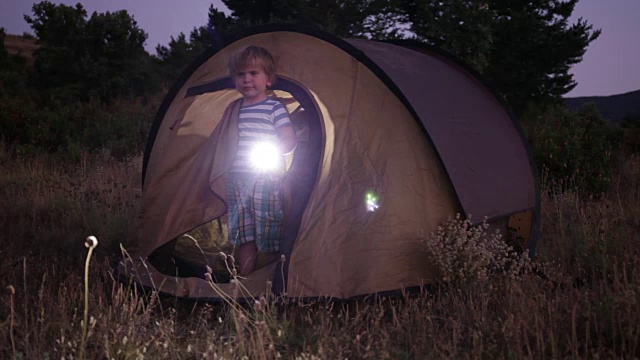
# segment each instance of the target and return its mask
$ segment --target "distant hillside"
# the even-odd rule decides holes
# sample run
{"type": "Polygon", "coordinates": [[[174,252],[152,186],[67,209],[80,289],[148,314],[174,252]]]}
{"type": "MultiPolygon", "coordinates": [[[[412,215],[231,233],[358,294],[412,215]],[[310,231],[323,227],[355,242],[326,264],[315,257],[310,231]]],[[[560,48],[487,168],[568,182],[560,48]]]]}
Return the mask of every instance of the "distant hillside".
{"type": "Polygon", "coordinates": [[[575,111],[582,107],[584,104],[593,102],[597,107],[604,118],[614,123],[620,123],[627,114],[636,113],[640,113],[640,90],[609,96],[597,96],[585,97],[565,98],[564,101],[565,105],[570,109],[575,111]]]}
{"type": "Polygon", "coordinates": [[[40,47],[35,39],[27,39],[20,36],[15,35],[7,34],[4,41],[4,45],[9,55],[19,55],[25,58],[29,65],[33,64],[35,51],[40,47]]]}

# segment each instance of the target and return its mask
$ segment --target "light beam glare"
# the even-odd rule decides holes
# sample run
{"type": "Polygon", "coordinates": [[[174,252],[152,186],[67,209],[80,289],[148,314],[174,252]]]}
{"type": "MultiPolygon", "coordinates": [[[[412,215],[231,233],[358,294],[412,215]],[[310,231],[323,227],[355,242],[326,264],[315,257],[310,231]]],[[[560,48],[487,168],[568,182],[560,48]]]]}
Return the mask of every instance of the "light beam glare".
{"type": "Polygon", "coordinates": [[[269,170],[273,170],[277,168],[280,160],[277,148],[274,144],[270,143],[260,143],[255,146],[252,150],[250,159],[252,164],[256,169],[265,171],[269,170]]]}

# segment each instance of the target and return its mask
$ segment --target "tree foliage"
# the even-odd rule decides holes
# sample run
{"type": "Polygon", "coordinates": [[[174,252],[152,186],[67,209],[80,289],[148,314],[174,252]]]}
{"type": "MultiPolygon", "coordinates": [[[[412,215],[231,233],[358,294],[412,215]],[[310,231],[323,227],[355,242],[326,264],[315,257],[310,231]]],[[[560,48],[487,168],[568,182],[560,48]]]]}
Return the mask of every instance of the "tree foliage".
{"type": "Polygon", "coordinates": [[[102,13],[94,13],[87,20],[87,12],[80,3],[72,7],[63,4],[57,5],[47,1],[32,5],[33,16],[25,16],[26,22],[30,24],[41,46],[37,53],[34,68],[34,85],[41,89],[49,90],[64,102],[71,102],[95,97],[105,101],[120,96],[139,96],[144,94],[153,83],[153,71],[150,57],[143,47],[148,36],[125,10],[102,13]]]}
{"type": "Polygon", "coordinates": [[[22,92],[26,89],[27,83],[27,78],[26,59],[18,55],[10,55],[5,47],[4,42],[6,34],[4,28],[0,28],[0,97],[22,92]]]}
{"type": "Polygon", "coordinates": [[[502,94],[514,110],[520,115],[530,104],[547,104],[557,102],[577,85],[569,71],[571,67],[581,61],[588,45],[600,36],[600,30],[595,30],[582,18],[572,24],[568,22],[579,0],[516,0],[454,0],[450,1],[422,0],[412,1],[402,0],[398,7],[411,25],[410,29],[419,40],[445,49],[468,63],[485,76],[502,94]]]}
{"type": "Polygon", "coordinates": [[[194,59],[205,51],[214,44],[220,46],[225,35],[228,35],[240,29],[240,22],[234,17],[228,16],[221,11],[210,5],[208,13],[208,20],[206,25],[192,28],[188,38],[184,33],[180,33],[175,37],[172,36],[167,46],[161,45],[156,46],[156,50],[157,56],[162,66],[163,77],[167,79],[176,79],[180,74],[194,59]]]}
{"type": "Polygon", "coordinates": [[[442,49],[452,53],[474,67],[479,71],[483,71],[488,65],[490,51],[494,41],[492,26],[494,21],[493,16],[486,3],[466,0],[453,0],[444,2],[440,1],[419,0],[417,1],[402,1],[399,5],[398,11],[404,15],[406,20],[410,25],[409,29],[413,34],[413,38],[422,42],[442,49]]]}
{"type": "Polygon", "coordinates": [[[395,24],[388,20],[394,15],[390,10],[393,4],[389,1],[371,0],[273,0],[266,1],[256,0],[247,1],[240,0],[223,0],[224,4],[232,11],[231,17],[238,19],[244,25],[251,25],[278,22],[283,23],[297,23],[313,25],[341,37],[365,37],[371,34],[371,30],[378,35],[386,34],[386,30],[395,35],[395,31],[391,29],[395,24]],[[386,26],[380,26],[381,21],[386,26]],[[380,32],[381,28],[385,28],[383,32],[380,32]]]}
{"type": "Polygon", "coordinates": [[[32,28],[39,45],[32,69],[24,64],[24,58],[8,56],[4,41],[0,42],[0,123],[0,140],[20,154],[42,151],[60,153],[68,157],[77,156],[81,150],[109,150],[112,154],[124,157],[138,153],[144,143],[152,115],[147,100],[159,90],[157,66],[143,47],[148,35],[138,27],[134,19],[125,11],[94,13],[89,18],[82,5],[70,6],[43,1],[32,6],[33,13],[25,18],[32,28]],[[133,100],[141,96],[144,102],[133,100]]]}
{"type": "Polygon", "coordinates": [[[35,98],[24,96],[0,98],[0,118],[3,125],[0,129],[0,139],[6,145],[14,147],[17,154],[33,154],[42,152],[63,154],[67,160],[77,159],[82,151],[105,151],[118,158],[125,158],[139,154],[145,143],[155,109],[151,105],[138,102],[122,102],[108,105],[96,100],[51,106],[44,106],[35,98]]]}

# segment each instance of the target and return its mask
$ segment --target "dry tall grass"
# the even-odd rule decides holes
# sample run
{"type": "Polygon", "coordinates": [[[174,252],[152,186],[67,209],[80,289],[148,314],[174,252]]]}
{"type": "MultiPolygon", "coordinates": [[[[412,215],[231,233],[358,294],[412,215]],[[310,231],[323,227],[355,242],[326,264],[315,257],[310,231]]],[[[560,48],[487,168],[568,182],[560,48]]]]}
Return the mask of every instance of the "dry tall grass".
{"type": "Polygon", "coordinates": [[[552,282],[533,274],[520,277],[491,276],[487,281],[474,282],[412,297],[351,302],[301,304],[294,302],[275,305],[259,299],[253,306],[240,308],[233,304],[211,304],[182,301],[139,292],[111,278],[106,256],[117,250],[118,243],[123,240],[134,208],[139,179],[140,160],[122,164],[103,157],[87,156],[80,166],[69,167],[43,158],[11,159],[0,147],[0,273],[3,292],[0,298],[0,358],[47,359],[76,358],[83,352],[90,359],[213,359],[232,358],[263,359],[290,358],[303,359],[374,358],[378,359],[471,358],[640,358],[640,159],[630,159],[623,165],[613,190],[598,201],[568,193],[560,194],[544,193],[540,246],[536,263],[542,265],[552,282]],[[100,243],[90,271],[88,322],[83,328],[84,301],[83,280],[86,235],[97,235],[100,243]],[[82,333],[86,329],[86,348],[82,349],[82,333]]]}

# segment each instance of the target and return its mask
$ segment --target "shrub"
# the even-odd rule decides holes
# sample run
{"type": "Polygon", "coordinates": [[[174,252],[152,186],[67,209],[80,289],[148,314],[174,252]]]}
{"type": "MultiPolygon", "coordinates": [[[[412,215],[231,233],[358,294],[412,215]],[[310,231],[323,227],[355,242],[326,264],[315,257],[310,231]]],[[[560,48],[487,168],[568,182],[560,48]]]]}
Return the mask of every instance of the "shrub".
{"type": "Polygon", "coordinates": [[[69,160],[78,159],[81,151],[98,152],[106,151],[121,160],[139,154],[144,147],[157,105],[157,100],[146,103],[139,101],[115,101],[108,105],[97,101],[93,101],[68,105],[61,105],[54,101],[45,101],[32,97],[19,96],[21,97],[0,98],[0,111],[3,125],[0,129],[0,138],[15,148],[20,155],[27,155],[35,153],[58,153],[69,160]]]}
{"type": "Polygon", "coordinates": [[[19,55],[10,55],[7,50],[4,44],[6,35],[4,28],[0,28],[0,97],[5,96],[11,93],[24,92],[26,87],[27,79],[27,74],[26,59],[19,55]]]}
{"type": "Polygon", "coordinates": [[[624,139],[622,147],[625,154],[628,155],[636,154],[640,154],[640,113],[636,113],[634,114],[629,114],[625,116],[621,124],[620,123],[621,127],[624,132],[624,139]]]}
{"type": "Polygon", "coordinates": [[[588,104],[577,112],[573,112],[562,107],[555,107],[544,113],[535,125],[533,131],[534,143],[533,149],[536,162],[548,187],[563,190],[575,190],[587,194],[599,194],[607,190],[611,182],[612,166],[621,146],[622,138],[621,130],[605,121],[593,104],[588,104]]]}
{"type": "Polygon", "coordinates": [[[427,255],[440,274],[443,282],[459,285],[488,280],[492,274],[500,274],[513,278],[531,269],[530,260],[527,253],[517,253],[513,247],[505,242],[498,230],[492,234],[487,233],[489,225],[485,220],[478,226],[473,226],[469,217],[463,220],[458,213],[455,219],[450,219],[434,233],[423,242],[427,255]]]}

